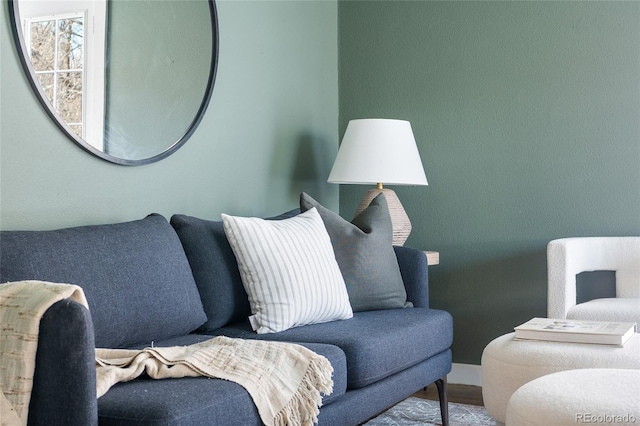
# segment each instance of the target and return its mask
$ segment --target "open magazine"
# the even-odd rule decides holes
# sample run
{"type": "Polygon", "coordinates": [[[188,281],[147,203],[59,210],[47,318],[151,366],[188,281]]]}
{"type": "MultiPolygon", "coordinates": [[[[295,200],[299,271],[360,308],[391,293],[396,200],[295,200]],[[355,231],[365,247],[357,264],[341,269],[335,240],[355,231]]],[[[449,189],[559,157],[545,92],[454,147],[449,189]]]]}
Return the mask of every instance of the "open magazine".
{"type": "Polygon", "coordinates": [[[514,328],[515,332],[515,338],[525,340],[537,340],[563,342],[584,343],[601,344],[623,346],[633,335],[636,331],[636,324],[627,322],[589,321],[565,319],[533,318],[525,323],[514,328]]]}

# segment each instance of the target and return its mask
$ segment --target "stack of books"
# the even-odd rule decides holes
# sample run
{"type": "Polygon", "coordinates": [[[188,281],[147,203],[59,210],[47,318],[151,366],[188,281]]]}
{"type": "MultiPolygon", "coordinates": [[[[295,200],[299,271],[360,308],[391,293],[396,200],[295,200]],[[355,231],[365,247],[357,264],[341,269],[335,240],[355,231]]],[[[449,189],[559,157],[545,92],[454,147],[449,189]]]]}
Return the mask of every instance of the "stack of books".
{"type": "Polygon", "coordinates": [[[620,322],[588,321],[564,319],[534,318],[525,323],[514,328],[515,332],[515,339],[522,340],[535,340],[561,342],[584,343],[623,346],[633,335],[636,331],[636,323],[620,322]]]}

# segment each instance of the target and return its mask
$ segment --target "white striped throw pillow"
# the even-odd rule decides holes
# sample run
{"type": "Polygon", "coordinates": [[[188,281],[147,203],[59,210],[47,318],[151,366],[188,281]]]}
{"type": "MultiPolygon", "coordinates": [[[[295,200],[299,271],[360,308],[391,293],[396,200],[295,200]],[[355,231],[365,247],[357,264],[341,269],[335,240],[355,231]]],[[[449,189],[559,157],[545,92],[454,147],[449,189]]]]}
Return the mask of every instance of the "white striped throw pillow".
{"type": "Polygon", "coordinates": [[[315,208],[297,216],[281,220],[270,220],[222,215],[225,233],[237,260],[244,287],[248,295],[252,313],[249,319],[254,330],[259,334],[283,331],[291,327],[351,318],[353,315],[345,283],[338,265],[328,233],[318,212],[315,208]]]}

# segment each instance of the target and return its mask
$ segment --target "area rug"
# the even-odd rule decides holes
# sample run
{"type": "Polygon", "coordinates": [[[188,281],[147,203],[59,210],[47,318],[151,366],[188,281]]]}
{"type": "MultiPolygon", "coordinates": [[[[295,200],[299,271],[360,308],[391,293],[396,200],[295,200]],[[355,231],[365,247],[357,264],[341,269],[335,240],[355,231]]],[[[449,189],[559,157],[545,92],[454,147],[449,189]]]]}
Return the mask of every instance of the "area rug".
{"type": "MultiPolygon", "coordinates": [[[[439,406],[439,402],[415,397],[409,397],[378,416],[365,423],[366,426],[409,426],[413,425],[430,426],[428,425],[440,426],[442,425],[439,406]]],[[[450,426],[495,426],[495,421],[487,413],[484,407],[454,403],[449,403],[449,414],[450,426]]]]}

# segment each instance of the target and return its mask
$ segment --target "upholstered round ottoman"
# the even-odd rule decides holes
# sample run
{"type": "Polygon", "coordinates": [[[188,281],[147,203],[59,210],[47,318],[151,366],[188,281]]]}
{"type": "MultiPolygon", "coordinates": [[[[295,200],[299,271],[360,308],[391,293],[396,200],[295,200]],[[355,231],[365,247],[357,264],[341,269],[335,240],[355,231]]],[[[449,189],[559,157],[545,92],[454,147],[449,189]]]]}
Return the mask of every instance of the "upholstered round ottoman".
{"type": "Polygon", "coordinates": [[[482,354],[482,389],[484,403],[488,413],[499,422],[505,423],[507,405],[513,393],[523,385],[539,377],[562,371],[589,368],[603,368],[640,369],[640,336],[637,332],[623,347],[605,345],[549,342],[539,341],[514,340],[514,333],[509,333],[495,339],[487,345],[482,354]]]}
{"type": "Polygon", "coordinates": [[[555,373],[538,378],[522,386],[511,396],[506,413],[506,426],[538,426],[573,425],[584,423],[631,425],[640,423],[640,370],[608,369],[580,369],[555,373]]]}

